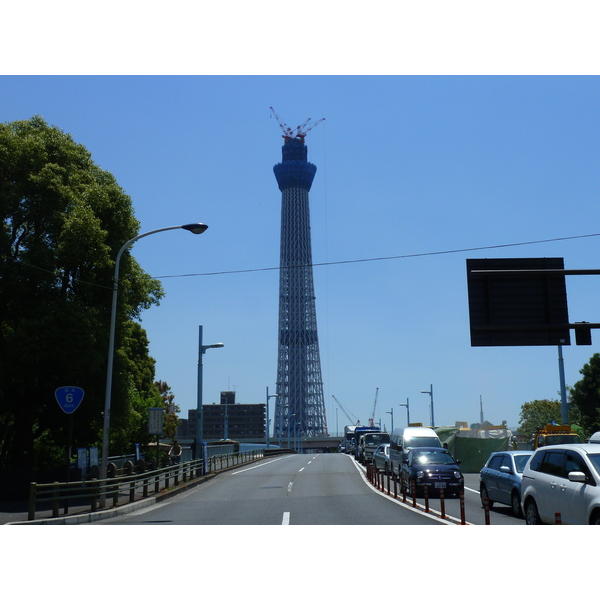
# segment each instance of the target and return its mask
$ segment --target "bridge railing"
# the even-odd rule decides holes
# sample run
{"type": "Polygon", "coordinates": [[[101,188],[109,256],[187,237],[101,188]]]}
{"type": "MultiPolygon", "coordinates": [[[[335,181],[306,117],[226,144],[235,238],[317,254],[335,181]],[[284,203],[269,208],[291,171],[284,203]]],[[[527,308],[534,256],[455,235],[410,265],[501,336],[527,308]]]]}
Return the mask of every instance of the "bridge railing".
{"type": "Polygon", "coordinates": [[[256,460],[263,457],[263,450],[259,449],[240,453],[212,456],[206,461],[198,459],[157,469],[122,475],[117,474],[113,477],[76,482],[30,483],[29,492],[28,520],[33,521],[43,505],[46,511],[51,510],[52,517],[58,517],[61,509],[65,515],[75,506],[89,506],[89,511],[96,512],[102,503],[103,507],[110,503],[113,507],[147,497],[151,494],[159,494],[161,490],[166,490],[209,473],[256,460]]]}

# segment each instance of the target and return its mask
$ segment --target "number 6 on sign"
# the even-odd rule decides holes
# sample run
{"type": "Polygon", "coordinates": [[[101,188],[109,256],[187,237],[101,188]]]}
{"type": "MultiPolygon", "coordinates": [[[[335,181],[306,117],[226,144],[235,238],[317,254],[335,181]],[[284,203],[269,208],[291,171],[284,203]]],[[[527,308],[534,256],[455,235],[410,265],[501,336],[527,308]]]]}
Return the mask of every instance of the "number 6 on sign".
{"type": "Polygon", "coordinates": [[[82,388],[71,386],[66,386],[55,389],[55,396],[60,407],[66,414],[72,414],[80,405],[84,396],[84,391],[82,388]]]}

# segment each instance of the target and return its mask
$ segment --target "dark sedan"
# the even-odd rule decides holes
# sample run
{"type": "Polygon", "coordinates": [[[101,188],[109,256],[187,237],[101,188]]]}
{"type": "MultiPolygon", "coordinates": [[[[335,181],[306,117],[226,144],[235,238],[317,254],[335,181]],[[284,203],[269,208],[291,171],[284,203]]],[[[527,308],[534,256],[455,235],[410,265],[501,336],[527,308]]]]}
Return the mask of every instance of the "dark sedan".
{"type": "Polygon", "coordinates": [[[402,481],[407,487],[408,491],[412,494],[413,484],[417,495],[422,495],[426,486],[430,497],[443,489],[445,495],[453,494],[457,495],[464,491],[464,479],[459,467],[460,461],[456,461],[447,449],[435,447],[412,448],[408,453],[407,457],[403,462],[401,472],[402,481]]]}

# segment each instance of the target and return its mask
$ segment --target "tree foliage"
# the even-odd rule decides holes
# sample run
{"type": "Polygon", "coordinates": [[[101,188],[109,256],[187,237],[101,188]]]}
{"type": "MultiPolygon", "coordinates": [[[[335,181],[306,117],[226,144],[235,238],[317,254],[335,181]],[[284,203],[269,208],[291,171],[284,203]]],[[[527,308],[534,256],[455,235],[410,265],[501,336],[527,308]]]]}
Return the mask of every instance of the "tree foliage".
{"type": "Polygon", "coordinates": [[[579,371],[584,377],[579,381],[570,389],[571,407],[571,412],[577,418],[578,424],[582,426],[586,435],[590,435],[596,431],[600,431],[600,354],[596,353],[591,357],[589,362],[579,371]]]}
{"type": "MultiPolygon", "coordinates": [[[[55,388],[72,384],[84,388],[84,400],[73,416],[73,446],[100,445],[114,261],[121,246],[140,232],[130,200],[111,174],[95,165],[88,150],[70,136],[37,116],[25,121],[0,124],[0,295],[0,468],[30,469],[45,462],[67,444],[68,419],[54,399],[55,388]]],[[[148,277],[127,251],[121,259],[111,426],[111,451],[131,451],[132,435],[139,426],[135,416],[141,405],[160,402],[154,386],[154,362],[148,354],[146,334],[136,321],[143,310],[158,302],[163,293],[159,282],[148,277]]]]}
{"type": "Polygon", "coordinates": [[[164,427],[165,435],[171,439],[175,438],[177,428],[180,424],[180,420],[178,416],[180,412],[180,407],[174,403],[175,396],[172,392],[170,386],[165,382],[160,380],[154,383],[161,396],[162,400],[162,405],[164,409],[164,427]]]}
{"type": "Polygon", "coordinates": [[[533,436],[537,429],[551,422],[561,423],[561,402],[558,400],[536,400],[524,403],[521,408],[519,424],[519,433],[529,439],[533,436]]]}

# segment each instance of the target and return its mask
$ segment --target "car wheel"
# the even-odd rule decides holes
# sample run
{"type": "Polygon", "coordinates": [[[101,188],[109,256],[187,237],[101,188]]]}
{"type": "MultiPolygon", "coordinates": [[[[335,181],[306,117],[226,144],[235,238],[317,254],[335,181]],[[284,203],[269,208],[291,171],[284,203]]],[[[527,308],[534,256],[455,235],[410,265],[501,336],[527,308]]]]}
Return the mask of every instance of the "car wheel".
{"type": "Polygon", "coordinates": [[[589,524],[592,525],[600,525],[600,511],[596,510],[591,516],[589,524]]]}
{"type": "Polygon", "coordinates": [[[490,510],[493,506],[493,501],[489,498],[486,486],[483,483],[480,487],[480,496],[482,507],[484,507],[484,498],[488,497],[488,507],[490,510]]]}
{"type": "Polygon", "coordinates": [[[542,523],[539,514],[536,504],[534,500],[531,499],[527,501],[525,508],[525,520],[527,525],[538,525],[542,523]]]}
{"type": "Polygon", "coordinates": [[[513,516],[518,517],[520,517],[522,514],[519,495],[518,496],[517,492],[513,492],[511,496],[511,506],[513,514],[513,516]]]}

